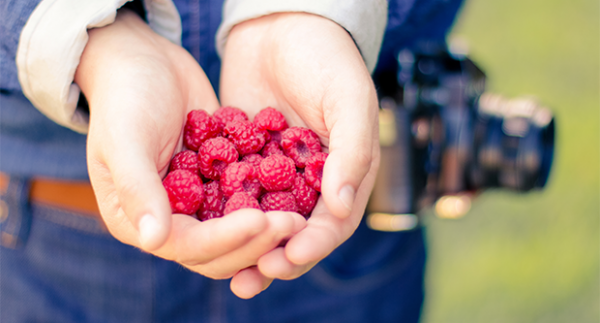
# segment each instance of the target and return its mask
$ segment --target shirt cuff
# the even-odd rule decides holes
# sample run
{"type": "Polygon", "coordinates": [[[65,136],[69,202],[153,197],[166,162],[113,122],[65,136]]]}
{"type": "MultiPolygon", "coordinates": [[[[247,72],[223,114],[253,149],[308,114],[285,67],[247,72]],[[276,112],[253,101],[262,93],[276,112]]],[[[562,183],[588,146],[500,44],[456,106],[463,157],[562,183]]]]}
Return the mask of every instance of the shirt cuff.
{"type": "MultiPolygon", "coordinates": [[[[81,56],[88,40],[87,30],[108,25],[114,22],[118,8],[130,0],[43,0],[36,8],[28,20],[21,34],[16,59],[19,79],[23,92],[35,107],[56,123],[81,133],[87,133],[89,118],[88,112],[77,107],[81,90],[73,81],[81,56]]],[[[181,43],[181,24],[178,12],[171,0],[143,0],[149,26],[158,34],[177,44],[181,43]]]]}
{"type": "Polygon", "coordinates": [[[217,33],[216,41],[219,54],[223,53],[229,32],[235,25],[244,21],[279,12],[304,12],[322,16],[335,22],[344,28],[350,33],[362,55],[366,65],[371,73],[375,68],[387,21],[387,9],[388,5],[386,0],[292,0],[288,1],[274,0],[227,0],[224,6],[223,21],[217,33]]]}

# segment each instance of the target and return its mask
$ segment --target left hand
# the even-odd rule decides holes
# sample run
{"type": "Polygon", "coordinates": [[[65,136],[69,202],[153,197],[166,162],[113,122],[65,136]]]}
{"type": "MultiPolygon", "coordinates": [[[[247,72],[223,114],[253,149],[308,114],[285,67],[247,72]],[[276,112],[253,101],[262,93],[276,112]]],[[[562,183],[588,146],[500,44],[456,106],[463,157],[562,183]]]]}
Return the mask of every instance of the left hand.
{"type": "MultiPolygon", "coordinates": [[[[293,279],[302,275],[351,236],[361,221],[375,178],[379,162],[378,125],[378,105],[377,96],[371,77],[353,40],[346,30],[326,18],[304,13],[279,13],[240,23],[233,28],[228,38],[223,58],[220,92],[221,104],[225,106],[234,106],[246,111],[251,118],[262,109],[268,106],[274,107],[284,114],[290,126],[301,126],[310,128],[319,135],[322,145],[328,149],[329,155],[324,168],[322,184],[322,194],[305,228],[291,238],[285,247],[276,248],[259,259],[258,268],[264,279],[293,279]]],[[[251,295],[250,286],[242,278],[231,282],[251,295]]]]}

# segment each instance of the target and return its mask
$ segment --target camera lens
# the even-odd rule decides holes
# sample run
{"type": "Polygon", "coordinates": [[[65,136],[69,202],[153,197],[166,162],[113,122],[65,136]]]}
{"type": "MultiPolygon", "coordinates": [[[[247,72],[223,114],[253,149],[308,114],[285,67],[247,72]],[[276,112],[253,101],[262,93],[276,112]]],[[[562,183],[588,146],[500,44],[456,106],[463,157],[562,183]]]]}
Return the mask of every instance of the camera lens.
{"type": "Polygon", "coordinates": [[[518,191],[526,191],[536,188],[544,187],[548,179],[553,157],[555,130],[555,120],[550,110],[539,105],[534,99],[524,98],[508,100],[498,95],[484,94],[478,100],[475,120],[473,153],[469,167],[469,186],[473,189],[497,187],[507,188],[518,191]]]}

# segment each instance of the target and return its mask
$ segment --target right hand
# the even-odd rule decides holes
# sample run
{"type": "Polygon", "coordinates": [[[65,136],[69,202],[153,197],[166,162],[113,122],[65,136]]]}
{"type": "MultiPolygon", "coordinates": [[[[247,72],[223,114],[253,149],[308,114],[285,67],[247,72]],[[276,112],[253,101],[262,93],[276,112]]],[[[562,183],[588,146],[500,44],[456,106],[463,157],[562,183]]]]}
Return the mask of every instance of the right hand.
{"type": "Polygon", "coordinates": [[[182,48],[157,35],[135,13],[121,9],[114,23],[105,27],[89,30],[90,37],[74,79],[87,98],[90,108],[90,123],[87,147],[88,170],[103,219],[111,234],[119,240],[166,259],[175,261],[195,272],[214,279],[233,278],[232,289],[239,297],[248,298],[269,286],[271,280],[261,275],[255,266],[259,257],[277,247],[280,242],[303,229],[306,223],[299,214],[288,212],[276,212],[264,213],[258,210],[239,210],[219,219],[201,222],[188,215],[172,214],[167,195],[161,179],[166,174],[170,159],[182,147],[182,129],[188,112],[194,109],[202,109],[212,113],[219,107],[219,103],[207,78],[198,63],[182,48]]]}
{"type": "Polygon", "coordinates": [[[378,118],[377,94],[369,72],[355,43],[346,30],[331,20],[315,15],[304,13],[277,13],[239,23],[230,31],[223,57],[220,92],[223,105],[239,106],[252,116],[266,106],[277,107],[284,115],[291,126],[303,126],[314,130],[329,153],[323,169],[321,195],[304,230],[293,236],[285,246],[271,251],[259,260],[258,267],[263,275],[273,278],[290,280],[302,276],[350,237],[361,222],[379,165],[378,118]]]}

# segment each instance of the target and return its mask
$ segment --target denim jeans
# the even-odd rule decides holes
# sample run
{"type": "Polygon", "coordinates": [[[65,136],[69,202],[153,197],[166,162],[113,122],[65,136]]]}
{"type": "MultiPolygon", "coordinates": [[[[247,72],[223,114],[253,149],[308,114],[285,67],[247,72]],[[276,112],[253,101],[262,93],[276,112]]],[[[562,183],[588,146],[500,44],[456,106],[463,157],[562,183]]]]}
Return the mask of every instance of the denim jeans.
{"type": "Polygon", "coordinates": [[[418,322],[423,298],[423,279],[425,256],[422,229],[399,233],[388,233],[372,231],[362,224],[351,238],[304,276],[292,281],[275,281],[267,290],[250,300],[239,299],[229,291],[229,280],[215,281],[191,272],[176,263],[158,258],[121,243],[106,233],[96,219],[28,201],[29,179],[12,177],[8,188],[1,197],[2,245],[0,256],[0,322],[256,322],[418,322]]]}

